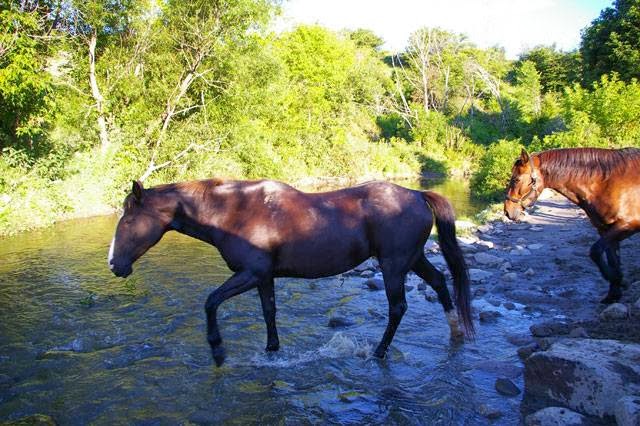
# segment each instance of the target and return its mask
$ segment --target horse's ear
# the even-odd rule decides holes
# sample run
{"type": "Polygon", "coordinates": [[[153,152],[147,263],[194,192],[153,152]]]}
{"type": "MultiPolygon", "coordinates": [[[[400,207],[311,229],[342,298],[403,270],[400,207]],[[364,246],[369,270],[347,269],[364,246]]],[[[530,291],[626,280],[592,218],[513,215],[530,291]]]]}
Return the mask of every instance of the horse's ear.
{"type": "Polygon", "coordinates": [[[521,152],[520,159],[522,164],[527,164],[529,161],[529,155],[526,150],[526,149],[523,148],[521,152]]]}
{"type": "Polygon", "coordinates": [[[144,189],[142,183],[139,181],[133,181],[132,190],[132,192],[137,200],[140,201],[142,198],[144,189]]]}

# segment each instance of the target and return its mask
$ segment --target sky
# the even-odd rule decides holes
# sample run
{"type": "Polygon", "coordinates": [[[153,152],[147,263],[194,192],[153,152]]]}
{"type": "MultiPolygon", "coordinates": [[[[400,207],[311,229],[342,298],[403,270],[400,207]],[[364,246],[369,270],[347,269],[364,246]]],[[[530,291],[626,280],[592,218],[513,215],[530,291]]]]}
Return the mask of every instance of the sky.
{"type": "Polygon", "coordinates": [[[467,35],[470,41],[482,48],[498,46],[504,47],[508,58],[515,59],[518,54],[538,45],[555,45],[560,49],[567,51],[579,47],[580,31],[598,17],[602,9],[611,6],[613,0],[385,0],[289,0],[284,2],[279,28],[289,28],[301,23],[312,24],[317,23],[334,30],[365,28],[372,30],[386,41],[384,48],[393,51],[400,51],[406,46],[410,33],[422,27],[439,27],[446,30],[467,35]]]}

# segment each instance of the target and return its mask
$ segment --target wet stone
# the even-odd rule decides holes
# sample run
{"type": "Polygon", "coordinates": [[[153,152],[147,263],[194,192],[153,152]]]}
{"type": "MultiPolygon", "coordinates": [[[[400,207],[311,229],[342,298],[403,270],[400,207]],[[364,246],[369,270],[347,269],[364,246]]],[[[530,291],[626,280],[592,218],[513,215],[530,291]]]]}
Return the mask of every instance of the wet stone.
{"type": "Polygon", "coordinates": [[[589,336],[586,330],[582,327],[577,327],[573,329],[572,329],[570,333],[569,332],[569,337],[576,338],[588,338],[589,336]]]}
{"type": "Polygon", "coordinates": [[[375,272],[371,270],[366,270],[360,273],[360,277],[365,278],[372,278],[375,274],[375,272]]]}
{"type": "Polygon", "coordinates": [[[517,274],[514,272],[508,272],[502,276],[502,280],[508,282],[513,282],[517,280],[517,274]]]}
{"type": "Polygon", "coordinates": [[[369,278],[365,283],[366,286],[371,290],[375,291],[379,291],[384,289],[384,282],[382,279],[376,278],[369,278]]]}
{"type": "Polygon", "coordinates": [[[486,404],[481,404],[478,408],[478,413],[484,417],[490,420],[495,420],[501,417],[504,414],[498,409],[490,406],[486,404]]]}
{"type": "Polygon", "coordinates": [[[479,317],[480,322],[485,323],[492,323],[497,322],[498,318],[502,316],[501,312],[495,311],[484,311],[480,312],[479,317]]]}
{"type": "Polygon", "coordinates": [[[514,310],[516,309],[516,305],[514,303],[510,302],[505,302],[503,306],[508,310],[514,310]]]}
{"type": "Polygon", "coordinates": [[[339,316],[333,316],[329,319],[328,323],[328,327],[331,328],[347,327],[352,325],[355,323],[354,322],[346,318],[339,316]]]}
{"type": "Polygon", "coordinates": [[[505,396],[511,397],[519,395],[521,391],[512,381],[506,378],[498,378],[496,381],[494,386],[497,392],[505,396]]]}
{"type": "Polygon", "coordinates": [[[547,407],[532,414],[526,417],[524,422],[525,426],[579,426],[588,424],[586,418],[582,415],[566,408],[562,407],[547,407]]]}
{"type": "Polygon", "coordinates": [[[420,291],[425,291],[427,287],[426,283],[422,282],[417,285],[417,290],[420,291]]]}
{"type": "Polygon", "coordinates": [[[536,342],[533,342],[528,344],[517,349],[517,353],[519,358],[523,361],[525,360],[534,353],[542,349],[540,347],[536,342]]]}
{"type": "Polygon", "coordinates": [[[629,314],[627,306],[621,303],[615,303],[610,305],[599,314],[600,319],[605,321],[610,320],[623,319],[628,318],[629,314]]]}
{"type": "Polygon", "coordinates": [[[615,407],[615,415],[616,423],[620,426],[635,426],[640,425],[640,396],[627,396],[618,400],[615,407]]]}
{"type": "Polygon", "coordinates": [[[414,288],[413,286],[409,285],[405,285],[405,289],[406,293],[407,293],[411,292],[414,288]]]}
{"type": "Polygon", "coordinates": [[[570,330],[570,325],[564,322],[557,322],[550,321],[538,324],[535,324],[530,327],[530,330],[533,336],[538,337],[547,337],[557,335],[564,335],[569,334],[570,330]]]}

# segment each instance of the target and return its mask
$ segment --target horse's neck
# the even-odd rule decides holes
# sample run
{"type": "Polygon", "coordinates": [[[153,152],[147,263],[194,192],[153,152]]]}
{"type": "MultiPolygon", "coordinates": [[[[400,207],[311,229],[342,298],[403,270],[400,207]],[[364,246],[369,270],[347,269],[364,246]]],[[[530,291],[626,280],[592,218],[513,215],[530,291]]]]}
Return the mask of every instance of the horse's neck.
{"type": "Polygon", "coordinates": [[[541,162],[541,171],[543,175],[543,187],[552,189],[561,194],[575,204],[579,205],[585,201],[585,195],[586,193],[583,182],[572,179],[568,179],[565,177],[559,177],[550,172],[544,167],[545,163],[541,162]]]}
{"type": "Polygon", "coordinates": [[[215,245],[216,241],[216,232],[218,228],[216,221],[220,215],[215,212],[212,207],[192,198],[187,195],[182,195],[180,202],[182,207],[177,212],[171,225],[174,230],[181,233],[208,243],[215,245]]]}

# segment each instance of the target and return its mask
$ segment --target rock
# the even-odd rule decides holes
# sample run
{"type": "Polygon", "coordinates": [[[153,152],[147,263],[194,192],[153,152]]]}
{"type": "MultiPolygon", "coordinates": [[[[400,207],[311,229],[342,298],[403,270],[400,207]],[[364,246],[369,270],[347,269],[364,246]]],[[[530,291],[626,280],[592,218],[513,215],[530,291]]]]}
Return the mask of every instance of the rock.
{"type": "Polygon", "coordinates": [[[547,407],[532,414],[526,417],[524,422],[525,426],[579,426],[587,424],[586,418],[580,414],[563,407],[547,407]]]}
{"type": "Polygon", "coordinates": [[[366,270],[360,273],[360,277],[365,278],[370,278],[374,277],[375,273],[374,271],[370,270],[366,270]]]}
{"type": "Polygon", "coordinates": [[[469,274],[472,281],[483,281],[487,279],[493,275],[493,273],[479,269],[470,268],[469,270],[469,274]]]}
{"type": "Polygon", "coordinates": [[[491,233],[492,229],[493,231],[493,226],[490,224],[485,224],[478,226],[477,229],[480,233],[487,234],[491,233]]]}
{"type": "Polygon", "coordinates": [[[346,391],[348,392],[343,392],[339,394],[338,393],[338,398],[341,402],[350,403],[354,402],[357,399],[361,396],[361,393],[356,391],[346,391]]]}
{"type": "Polygon", "coordinates": [[[502,277],[502,280],[508,282],[513,282],[517,280],[517,273],[513,272],[507,272],[509,273],[505,273],[502,277]]]}
{"type": "Polygon", "coordinates": [[[488,249],[493,249],[495,248],[495,244],[491,241],[483,240],[479,240],[476,244],[476,245],[487,248],[488,249]]]}
{"type": "Polygon", "coordinates": [[[436,241],[430,240],[428,240],[425,245],[424,247],[426,251],[434,252],[438,250],[439,250],[439,245],[436,241]]]}
{"type": "Polygon", "coordinates": [[[516,309],[516,305],[514,303],[510,302],[507,302],[503,304],[504,308],[508,310],[514,310],[516,309]]]}
{"type": "Polygon", "coordinates": [[[384,289],[384,282],[382,279],[376,278],[371,278],[365,281],[365,285],[371,290],[375,291],[379,291],[384,289]]]}
{"type": "Polygon", "coordinates": [[[599,417],[615,415],[616,404],[623,396],[640,394],[640,344],[619,342],[612,340],[578,339],[562,339],[552,345],[549,350],[532,354],[525,362],[525,390],[527,395],[571,408],[585,414],[599,417]]]}
{"type": "Polygon", "coordinates": [[[547,337],[557,335],[567,335],[570,331],[570,325],[564,322],[548,321],[541,323],[532,325],[530,328],[532,335],[536,337],[547,337]]]}
{"type": "Polygon", "coordinates": [[[6,422],[2,422],[2,426],[56,426],[56,423],[52,417],[48,415],[40,414],[34,414],[15,420],[6,422]]]}
{"type": "Polygon", "coordinates": [[[483,287],[479,287],[474,290],[473,295],[474,298],[478,298],[483,297],[486,293],[487,295],[487,290],[483,287]]]}
{"type": "Polygon", "coordinates": [[[589,336],[586,330],[582,327],[577,327],[573,329],[569,332],[569,337],[574,338],[588,338],[589,336]]]}
{"type": "Polygon", "coordinates": [[[475,228],[476,224],[472,222],[463,220],[457,220],[456,219],[455,224],[457,230],[470,230],[475,228]]]}
{"type": "Polygon", "coordinates": [[[430,256],[428,257],[428,261],[438,268],[446,268],[447,266],[446,261],[442,255],[436,255],[434,256],[430,256]]]}
{"type": "Polygon", "coordinates": [[[428,288],[427,287],[426,283],[422,282],[420,282],[419,284],[418,282],[417,289],[419,291],[424,291],[428,288]]]}
{"type": "Polygon", "coordinates": [[[504,261],[502,258],[488,253],[480,252],[473,255],[475,262],[481,265],[498,265],[503,263],[504,261]]]}
{"type": "Polygon", "coordinates": [[[493,407],[489,406],[485,404],[481,404],[478,408],[478,413],[484,417],[488,419],[493,420],[500,418],[503,414],[501,411],[493,407]]]}
{"type": "Polygon", "coordinates": [[[529,268],[525,271],[524,275],[528,277],[532,277],[532,276],[536,275],[535,271],[531,268],[529,268]]]}
{"type": "Polygon", "coordinates": [[[411,292],[414,288],[414,286],[409,285],[405,285],[405,292],[407,293],[411,292]]]}
{"type": "Polygon", "coordinates": [[[540,346],[535,342],[533,342],[526,345],[519,348],[518,347],[517,353],[519,358],[523,361],[524,361],[530,356],[541,349],[540,346]]]}
{"type": "Polygon", "coordinates": [[[640,425],[640,396],[625,396],[618,400],[615,407],[615,418],[618,426],[636,426],[640,425]]]}
{"type": "Polygon", "coordinates": [[[629,314],[627,306],[621,303],[615,303],[610,305],[599,314],[600,319],[605,321],[610,320],[623,319],[628,318],[629,314]]]}
{"type": "Polygon", "coordinates": [[[369,258],[359,265],[352,269],[355,271],[359,273],[363,272],[367,270],[374,270],[377,268],[378,262],[371,258],[369,258]]]}
{"type": "Polygon", "coordinates": [[[544,245],[540,243],[535,243],[533,244],[526,245],[529,250],[538,250],[542,248],[543,248],[544,245]]]}
{"type": "Polygon", "coordinates": [[[521,245],[526,244],[527,240],[525,238],[521,237],[516,240],[517,245],[518,244],[521,245]]]}
{"type": "Polygon", "coordinates": [[[497,392],[505,396],[511,397],[519,395],[521,391],[512,381],[506,378],[498,378],[495,383],[494,386],[497,392]]]}
{"type": "Polygon", "coordinates": [[[506,336],[506,340],[511,344],[517,346],[521,346],[526,345],[531,343],[535,343],[535,341],[531,335],[522,333],[523,334],[517,333],[511,333],[506,336]]]}
{"type": "Polygon", "coordinates": [[[508,272],[512,267],[512,264],[510,262],[506,262],[500,267],[500,271],[504,272],[508,272]]]}
{"type": "Polygon", "coordinates": [[[354,324],[353,321],[350,320],[346,318],[339,316],[333,316],[329,319],[328,323],[328,327],[331,328],[345,327],[350,326],[354,324]]]}
{"type": "Polygon", "coordinates": [[[498,318],[502,316],[501,312],[495,311],[484,311],[480,312],[479,317],[480,322],[487,323],[491,323],[496,322],[498,318]]]}
{"type": "Polygon", "coordinates": [[[511,250],[510,253],[513,256],[527,256],[531,254],[531,252],[529,249],[521,247],[515,247],[517,248],[511,250]]]}

